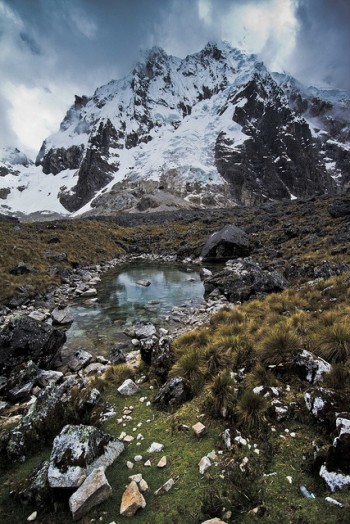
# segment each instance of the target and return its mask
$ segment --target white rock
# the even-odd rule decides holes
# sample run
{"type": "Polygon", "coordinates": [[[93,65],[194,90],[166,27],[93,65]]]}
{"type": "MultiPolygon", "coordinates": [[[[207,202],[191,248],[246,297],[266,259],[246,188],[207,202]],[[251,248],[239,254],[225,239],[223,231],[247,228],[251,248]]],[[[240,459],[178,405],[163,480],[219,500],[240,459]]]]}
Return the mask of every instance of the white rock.
{"type": "Polygon", "coordinates": [[[192,429],[198,438],[204,434],[206,427],[200,422],[199,422],[192,426],[192,429]]]}
{"type": "Polygon", "coordinates": [[[173,479],[171,478],[166,482],[158,489],[154,492],[154,495],[158,496],[167,493],[173,487],[175,483],[173,479]]]}
{"type": "Polygon", "coordinates": [[[34,511],[27,519],[27,521],[34,521],[37,517],[37,511],[34,511]]]}
{"type": "Polygon", "coordinates": [[[210,459],[206,456],[202,457],[198,465],[199,467],[199,472],[202,476],[205,472],[212,464],[210,459]]]}
{"type": "Polygon", "coordinates": [[[104,472],[104,468],[100,467],[92,471],[92,472],[78,489],[72,495],[69,500],[69,506],[74,520],[78,520],[84,515],[93,507],[107,500],[112,495],[112,489],[108,482],[104,472]]]}
{"type": "Polygon", "coordinates": [[[132,380],[130,379],[126,379],[117,390],[121,395],[126,396],[130,396],[135,394],[139,392],[140,390],[139,386],[132,380]]]}
{"type": "Polygon", "coordinates": [[[319,475],[325,482],[330,490],[334,492],[345,487],[350,486],[350,475],[347,475],[340,473],[328,471],[325,465],[322,465],[320,469],[319,475]]]}
{"type": "Polygon", "coordinates": [[[142,508],[146,507],[146,502],[143,496],[140,492],[137,484],[134,480],[128,486],[124,492],[122,498],[120,509],[120,514],[124,516],[130,517],[134,516],[137,511],[142,508]]]}
{"type": "Polygon", "coordinates": [[[164,446],[165,445],[155,442],[153,442],[150,447],[149,447],[147,451],[150,453],[157,452],[161,452],[163,450],[164,446]]]}

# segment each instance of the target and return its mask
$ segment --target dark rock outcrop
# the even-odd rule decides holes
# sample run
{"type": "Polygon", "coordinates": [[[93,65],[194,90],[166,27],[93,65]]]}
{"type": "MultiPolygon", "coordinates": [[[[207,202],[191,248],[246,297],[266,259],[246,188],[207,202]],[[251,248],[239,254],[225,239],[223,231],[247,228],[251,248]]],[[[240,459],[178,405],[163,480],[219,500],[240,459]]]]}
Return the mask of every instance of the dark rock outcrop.
{"type": "Polygon", "coordinates": [[[232,224],[226,226],[219,231],[209,236],[203,249],[201,255],[201,259],[209,261],[214,261],[218,262],[248,256],[251,252],[251,245],[247,234],[240,228],[232,224]]]}
{"type": "Polygon", "coordinates": [[[9,373],[11,369],[15,366],[30,360],[42,368],[48,368],[57,356],[60,349],[64,344],[66,337],[64,333],[42,322],[37,321],[29,317],[23,316],[13,321],[3,328],[0,334],[0,367],[1,373],[9,373]]]}
{"type": "Polygon", "coordinates": [[[330,214],[333,218],[338,218],[348,216],[350,215],[350,200],[337,200],[331,204],[328,209],[328,210],[330,214]]]}
{"type": "Polygon", "coordinates": [[[227,298],[229,302],[243,302],[251,298],[260,297],[268,293],[282,291],[288,287],[288,283],[281,273],[264,269],[257,263],[247,259],[243,259],[238,261],[229,268],[222,271],[208,278],[204,281],[205,295],[207,297],[215,290],[219,290],[219,292],[227,298]]]}
{"type": "Polygon", "coordinates": [[[174,377],[169,379],[168,379],[155,396],[154,403],[159,406],[165,408],[169,407],[171,408],[178,407],[184,403],[192,398],[192,394],[190,385],[184,378],[180,377],[174,377]]]}

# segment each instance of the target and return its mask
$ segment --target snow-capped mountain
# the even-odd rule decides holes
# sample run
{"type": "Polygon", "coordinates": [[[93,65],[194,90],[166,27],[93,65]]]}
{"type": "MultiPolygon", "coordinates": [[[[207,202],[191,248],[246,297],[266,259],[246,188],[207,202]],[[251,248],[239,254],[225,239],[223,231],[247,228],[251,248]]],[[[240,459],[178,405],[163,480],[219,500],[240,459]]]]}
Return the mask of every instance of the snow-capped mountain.
{"type": "Polygon", "coordinates": [[[140,210],[190,206],[217,207],[238,204],[251,205],[270,199],[291,199],[332,192],[347,184],[350,178],[349,160],[350,150],[350,103],[348,95],[342,91],[307,88],[290,76],[269,72],[255,55],[247,55],[225,43],[208,43],[203,50],[184,59],[168,56],[161,48],[152,48],[126,77],[98,88],[92,97],[77,97],[61,124],[59,131],[45,140],[36,159],[36,166],[21,167],[20,175],[8,174],[0,179],[1,187],[9,189],[5,204],[10,210],[27,212],[41,210],[80,213],[91,210],[96,213],[124,210],[140,210]],[[26,188],[18,195],[18,185],[26,188]]]}

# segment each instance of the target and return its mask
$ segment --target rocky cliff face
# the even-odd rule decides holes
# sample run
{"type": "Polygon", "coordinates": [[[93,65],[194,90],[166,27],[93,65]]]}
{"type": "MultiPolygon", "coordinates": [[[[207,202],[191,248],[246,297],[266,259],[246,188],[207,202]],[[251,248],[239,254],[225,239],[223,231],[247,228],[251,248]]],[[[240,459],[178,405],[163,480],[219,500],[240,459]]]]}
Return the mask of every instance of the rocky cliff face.
{"type": "Polygon", "coordinates": [[[203,50],[182,60],[168,55],[160,48],[151,49],[125,78],[98,88],[92,97],[78,97],[67,113],[58,132],[45,140],[35,161],[43,176],[61,177],[56,195],[62,208],[71,212],[103,213],[124,210],[146,211],[151,209],[185,207],[223,207],[236,204],[253,205],[262,201],[300,198],[337,191],[348,186],[350,179],[349,157],[350,151],[350,101],[346,93],[305,87],[290,77],[269,72],[254,55],[246,55],[226,43],[208,43],[203,50]]]}

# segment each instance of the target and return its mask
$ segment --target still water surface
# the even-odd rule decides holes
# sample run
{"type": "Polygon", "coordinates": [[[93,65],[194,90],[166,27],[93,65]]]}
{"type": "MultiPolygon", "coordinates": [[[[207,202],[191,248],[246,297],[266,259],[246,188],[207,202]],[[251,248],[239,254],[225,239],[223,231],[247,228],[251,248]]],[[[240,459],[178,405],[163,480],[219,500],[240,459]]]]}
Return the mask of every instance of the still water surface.
{"type": "Polygon", "coordinates": [[[83,347],[95,353],[106,354],[113,344],[113,340],[117,340],[124,328],[132,325],[141,320],[148,320],[156,324],[164,325],[164,317],[170,313],[173,307],[183,305],[196,306],[203,302],[204,287],[197,270],[179,265],[149,263],[142,261],[117,268],[106,273],[97,287],[98,299],[95,304],[87,304],[82,301],[70,307],[75,320],[67,333],[67,341],[66,346],[72,349],[83,347]],[[140,286],[137,281],[142,279],[150,280],[151,285],[147,287],[140,286]]]}

